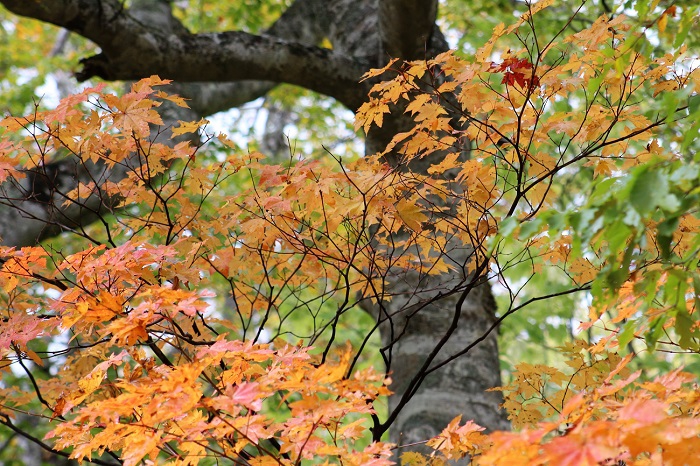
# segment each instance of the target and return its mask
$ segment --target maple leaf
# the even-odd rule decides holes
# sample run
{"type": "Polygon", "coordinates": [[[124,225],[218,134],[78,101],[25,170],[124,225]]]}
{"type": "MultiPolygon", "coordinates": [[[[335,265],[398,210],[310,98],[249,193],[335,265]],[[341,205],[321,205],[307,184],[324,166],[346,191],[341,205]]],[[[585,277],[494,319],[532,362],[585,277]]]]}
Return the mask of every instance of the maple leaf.
{"type": "Polygon", "coordinates": [[[110,323],[101,333],[112,335],[112,342],[117,345],[123,344],[128,345],[133,345],[148,339],[147,323],[152,317],[145,315],[136,317],[132,314],[127,318],[119,318],[110,323]]]}
{"type": "Polygon", "coordinates": [[[121,456],[124,466],[135,466],[142,463],[142,459],[147,456],[153,459],[158,455],[160,440],[160,432],[149,429],[143,429],[136,435],[124,436],[128,443],[128,448],[125,448],[121,456]]]}
{"type": "Polygon", "coordinates": [[[113,115],[113,121],[115,126],[120,130],[129,134],[133,132],[139,137],[145,137],[150,133],[149,124],[162,125],[163,123],[161,118],[154,108],[161,104],[149,99],[145,99],[142,95],[136,92],[130,92],[121,97],[110,95],[103,96],[103,98],[108,105],[116,109],[113,115]]]}
{"type": "Polygon", "coordinates": [[[172,137],[176,137],[184,134],[196,132],[203,126],[209,123],[209,120],[201,119],[196,122],[188,122],[178,121],[179,125],[178,127],[172,128],[172,137]]]}
{"type": "Polygon", "coordinates": [[[0,356],[5,356],[16,346],[21,349],[26,349],[27,343],[37,338],[46,334],[55,324],[54,319],[42,319],[23,312],[13,312],[9,318],[0,320],[0,356]]]}
{"type": "Polygon", "coordinates": [[[68,115],[72,113],[76,106],[87,101],[90,96],[101,93],[106,86],[106,83],[100,83],[93,87],[89,87],[78,93],[66,97],[61,100],[55,110],[44,113],[42,116],[46,122],[52,122],[56,121],[61,122],[65,122],[68,115]]]}
{"type": "Polygon", "coordinates": [[[262,399],[263,394],[261,393],[259,384],[254,382],[244,382],[233,388],[230,394],[230,399],[233,403],[243,405],[248,409],[254,411],[259,411],[262,407],[262,399]]]}
{"type": "Polygon", "coordinates": [[[407,200],[401,200],[396,205],[396,211],[402,221],[407,227],[416,232],[422,231],[422,223],[427,221],[428,217],[423,212],[422,208],[414,202],[407,200]]]}
{"type": "Polygon", "coordinates": [[[15,164],[8,162],[0,161],[0,183],[4,182],[9,178],[18,180],[26,176],[26,174],[16,169],[15,164]]]}
{"type": "Polygon", "coordinates": [[[185,108],[191,108],[187,105],[186,100],[190,100],[181,97],[177,95],[169,94],[162,91],[157,91],[154,95],[159,98],[175,103],[177,106],[185,108]]]}
{"type": "Polygon", "coordinates": [[[619,431],[615,429],[609,423],[601,422],[587,428],[585,434],[571,433],[565,436],[556,438],[543,446],[543,457],[553,464],[564,466],[597,466],[611,459],[620,459],[623,452],[620,447],[619,438],[619,431]]]}
{"type": "MultiPolygon", "coordinates": [[[[426,104],[432,100],[432,96],[429,94],[420,94],[413,99],[406,107],[405,113],[409,113],[409,112],[413,115],[420,111],[421,107],[426,104]]],[[[399,136],[403,134],[408,135],[412,133],[398,133],[394,138],[401,137],[399,136]]]]}
{"type": "Polygon", "coordinates": [[[54,416],[59,415],[64,415],[74,407],[81,403],[100,387],[105,375],[104,369],[96,368],[78,381],[78,390],[66,397],[62,397],[54,408],[54,416]]]}
{"type": "Polygon", "coordinates": [[[151,75],[136,82],[131,85],[131,92],[135,93],[139,93],[143,95],[154,93],[153,92],[152,86],[158,86],[170,84],[172,80],[160,78],[158,75],[151,75]]]}
{"type": "Polygon", "coordinates": [[[428,441],[427,445],[443,453],[447,459],[458,459],[462,458],[468,454],[473,453],[479,448],[478,442],[484,442],[484,436],[480,433],[486,429],[476,424],[470,420],[460,427],[461,416],[456,416],[438,436],[428,441]]]}
{"type": "Polygon", "coordinates": [[[668,80],[666,81],[662,81],[657,83],[653,86],[654,90],[653,96],[655,97],[660,93],[679,89],[679,84],[674,80],[668,80]]]}
{"type": "Polygon", "coordinates": [[[498,64],[492,63],[491,67],[493,72],[503,72],[504,74],[501,83],[508,85],[518,84],[523,89],[539,86],[540,82],[539,77],[532,72],[533,66],[527,58],[519,59],[511,57],[498,64]]]}
{"type": "Polygon", "coordinates": [[[371,78],[376,77],[381,75],[392,67],[395,62],[398,61],[398,58],[392,58],[384,67],[380,68],[373,68],[366,72],[363,76],[361,82],[371,78]]]}
{"type": "Polygon", "coordinates": [[[390,112],[389,106],[387,104],[376,99],[370,99],[370,101],[363,103],[357,111],[355,119],[355,131],[362,127],[366,134],[373,123],[382,128],[384,115],[390,112]]]}

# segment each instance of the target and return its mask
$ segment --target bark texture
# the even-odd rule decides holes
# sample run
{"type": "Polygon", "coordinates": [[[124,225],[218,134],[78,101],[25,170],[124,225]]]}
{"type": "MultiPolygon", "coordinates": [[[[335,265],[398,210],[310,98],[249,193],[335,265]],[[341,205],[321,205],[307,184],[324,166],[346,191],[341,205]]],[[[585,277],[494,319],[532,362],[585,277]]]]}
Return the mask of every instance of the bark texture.
{"type": "MultiPolygon", "coordinates": [[[[190,99],[191,110],[171,109],[164,121],[192,120],[248,102],[264,95],[279,83],[290,83],[330,96],[354,111],[364,102],[371,83],[359,83],[362,74],[372,67],[383,66],[390,58],[415,59],[430,57],[448,48],[437,24],[438,0],[297,0],[261,35],[238,31],[192,34],[172,16],[168,0],[135,0],[128,9],[121,0],[53,0],[47,3],[23,0],[0,0],[9,11],[60,26],[94,41],[102,51],[97,55],[84,58],[77,79],[133,80],[154,74],[177,81],[174,91],[190,99]],[[333,50],[318,46],[324,38],[332,42],[333,50]]],[[[459,414],[492,429],[508,427],[498,407],[499,395],[483,391],[500,383],[497,343],[493,332],[467,354],[451,359],[491,330],[495,306],[487,284],[463,272],[431,278],[398,272],[386,284],[395,298],[374,312],[382,323],[385,356],[394,381],[389,418],[374,426],[376,436],[388,430],[393,441],[405,444],[429,439],[459,414]]],[[[0,194],[6,207],[0,208],[0,236],[6,245],[22,246],[34,243],[64,230],[79,229],[110,208],[109,201],[97,195],[72,210],[60,209],[54,201],[84,177],[117,180],[121,175],[96,166],[91,174],[68,163],[50,168],[56,173],[37,173],[32,184],[7,186],[0,194]]],[[[367,153],[382,149],[395,133],[409,127],[411,122],[399,114],[385,119],[384,128],[371,130],[366,139],[367,153]]],[[[463,270],[472,257],[469,245],[452,245],[448,255],[463,270]]]]}

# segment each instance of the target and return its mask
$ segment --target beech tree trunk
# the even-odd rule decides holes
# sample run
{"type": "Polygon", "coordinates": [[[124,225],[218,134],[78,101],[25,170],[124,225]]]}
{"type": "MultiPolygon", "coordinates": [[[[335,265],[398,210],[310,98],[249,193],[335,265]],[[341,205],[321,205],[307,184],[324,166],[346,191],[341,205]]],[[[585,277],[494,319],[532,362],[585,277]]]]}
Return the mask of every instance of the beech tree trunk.
{"type": "MultiPolygon", "coordinates": [[[[196,119],[248,102],[266,94],[279,83],[291,83],[331,97],[355,111],[365,99],[372,82],[359,82],[364,71],[384,65],[392,56],[407,60],[428,58],[448,48],[436,22],[439,0],[296,0],[276,22],[259,35],[238,31],[192,34],[173,17],[167,0],[134,0],[127,10],[121,0],[53,0],[47,3],[22,0],[0,0],[9,11],[60,26],[94,41],[101,48],[100,54],[82,59],[78,79],[136,80],[153,74],[176,81],[174,92],[190,99],[191,110],[181,109],[163,119],[167,122],[196,119]],[[332,50],[317,46],[326,38],[334,45],[332,50]]],[[[498,349],[493,327],[495,306],[488,283],[465,272],[471,251],[468,245],[452,245],[447,254],[462,272],[432,278],[399,272],[386,284],[395,298],[374,312],[383,322],[384,353],[393,382],[388,419],[375,429],[376,434],[389,430],[392,441],[406,445],[436,436],[457,414],[492,429],[508,427],[499,408],[500,395],[484,390],[500,384],[498,349]],[[484,340],[465,353],[467,347],[480,339],[484,340]]],[[[98,195],[88,200],[84,209],[63,210],[56,193],[67,191],[86,174],[67,162],[51,167],[54,175],[35,178],[40,182],[5,188],[0,209],[0,235],[5,245],[26,246],[66,230],[78,231],[111,205],[98,195]]],[[[392,135],[409,124],[402,116],[387,117],[382,130],[370,130],[366,141],[368,154],[382,149],[392,135]]],[[[121,175],[95,166],[91,177],[118,179],[121,175]]]]}

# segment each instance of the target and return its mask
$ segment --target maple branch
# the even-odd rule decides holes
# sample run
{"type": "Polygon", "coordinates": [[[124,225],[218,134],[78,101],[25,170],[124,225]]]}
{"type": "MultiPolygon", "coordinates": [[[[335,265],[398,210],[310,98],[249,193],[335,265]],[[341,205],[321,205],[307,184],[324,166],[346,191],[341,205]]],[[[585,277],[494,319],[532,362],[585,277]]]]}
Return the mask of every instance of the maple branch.
{"type": "Polygon", "coordinates": [[[153,74],[180,81],[228,81],[257,79],[294,84],[335,98],[353,110],[361,105],[364,86],[357,83],[367,67],[353,59],[339,55],[327,49],[302,45],[267,36],[259,36],[236,31],[218,33],[159,37],[156,44],[135,42],[140,46],[124,51],[115,47],[106,47],[103,53],[81,60],[84,69],[76,75],[81,82],[96,76],[108,80],[136,80],[153,74]]]}
{"type": "MultiPolygon", "coordinates": [[[[182,90],[182,94],[194,100],[189,105],[203,117],[220,111],[239,106],[263,96],[279,83],[270,81],[237,81],[235,82],[209,82],[179,83],[173,84],[182,90]],[[196,97],[191,95],[197,89],[196,97]]],[[[318,45],[329,33],[329,17],[326,5],[326,0],[295,0],[263,34],[287,41],[310,46],[318,45]]],[[[143,9],[148,16],[150,0],[135,0],[128,11],[138,19],[143,9]],[[146,9],[140,6],[146,2],[146,9]]],[[[172,18],[169,22],[176,22],[170,11],[171,3],[166,0],[152,0],[161,3],[163,10],[160,15],[172,18]]],[[[166,27],[169,31],[173,29],[182,29],[178,22],[177,26],[166,27]]]]}
{"type": "Polygon", "coordinates": [[[53,411],[53,409],[42,395],[41,391],[32,372],[28,368],[22,361],[23,357],[22,353],[16,345],[14,349],[17,357],[17,360],[19,364],[27,375],[31,382],[34,390],[37,396],[37,400],[43,405],[51,411],[53,411]]]}
{"type": "Polygon", "coordinates": [[[101,53],[81,60],[83,68],[76,76],[82,81],[95,77],[111,80],[135,80],[155,74],[165,78],[188,82],[213,81],[261,80],[294,84],[335,98],[352,110],[360,106],[368,86],[357,82],[368,66],[357,59],[338,54],[328,49],[306,45],[266,35],[256,35],[238,31],[191,34],[170,15],[166,16],[161,11],[148,17],[148,23],[139,19],[116,0],[66,0],[37,3],[18,0],[1,0],[7,9],[15,13],[48,22],[75,32],[91,40],[101,47],[101,53]],[[158,24],[149,20],[158,17],[158,24]]]}
{"type": "Polygon", "coordinates": [[[80,202],[72,202],[67,206],[61,206],[62,201],[66,199],[65,194],[75,187],[81,181],[86,182],[92,179],[105,180],[107,173],[103,167],[85,164],[81,161],[69,157],[58,161],[48,163],[25,171],[26,177],[21,180],[9,180],[0,186],[0,205],[4,206],[0,211],[0,236],[6,246],[23,246],[34,245],[44,239],[55,236],[64,231],[76,231],[100,218],[100,213],[111,205],[100,193],[80,202]]]}
{"type": "Polygon", "coordinates": [[[436,28],[435,24],[438,8],[438,0],[380,0],[378,11],[379,16],[380,36],[384,52],[390,57],[396,57],[408,60],[422,59],[426,57],[429,42],[436,28]]]}
{"type": "Polygon", "coordinates": [[[154,353],[159,359],[162,363],[170,367],[174,367],[174,364],[170,360],[156,344],[152,338],[150,333],[148,339],[145,343],[154,353]]]}
{"type": "MultiPolygon", "coordinates": [[[[55,450],[49,445],[43,442],[38,438],[31,435],[25,431],[15,426],[7,415],[0,414],[0,424],[4,425],[10,429],[15,433],[25,438],[34,443],[44,450],[52,454],[66,458],[70,458],[70,454],[66,452],[55,450]]],[[[122,464],[122,462],[116,463],[112,463],[98,459],[93,459],[89,457],[83,459],[83,461],[103,466],[118,466],[122,464]]]]}

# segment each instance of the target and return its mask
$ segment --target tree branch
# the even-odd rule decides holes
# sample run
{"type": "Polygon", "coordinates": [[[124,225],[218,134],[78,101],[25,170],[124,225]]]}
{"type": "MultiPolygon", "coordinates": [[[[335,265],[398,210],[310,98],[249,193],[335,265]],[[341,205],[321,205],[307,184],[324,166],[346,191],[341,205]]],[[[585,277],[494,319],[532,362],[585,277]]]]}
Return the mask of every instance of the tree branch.
{"type": "MultiPolygon", "coordinates": [[[[200,118],[241,105],[264,96],[279,83],[271,81],[245,81],[206,83],[197,82],[191,83],[174,83],[171,90],[176,93],[189,99],[189,105],[197,113],[200,118]]],[[[265,33],[270,36],[307,45],[318,45],[329,32],[329,16],[326,6],[326,0],[295,0],[265,33]]]]}
{"type": "Polygon", "coordinates": [[[97,77],[109,80],[135,80],[154,74],[179,81],[214,81],[261,80],[291,83],[333,97],[352,109],[359,107],[366,92],[365,86],[357,83],[368,66],[359,60],[338,54],[328,49],[292,42],[266,35],[255,35],[238,31],[214,33],[191,34],[171,21],[160,27],[139,20],[115,0],[57,0],[50,2],[25,2],[21,0],[2,0],[3,4],[13,12],[55,24],[80,34],[96,43],[103,50],[100,54],[80,60],[84,68],[76,75],[81,80],[97,77]]]}
{"type": "MultiPolygon", "coordinates": [[[[69,453],[53,449],[53,448],[39,439],[22,430],[13,424],[8,416],[4,415],[0,415],[0,424],[4,425],[10,429],[15,433],[23,437],[36,444],[44,450],[52,454],[66,458],[70,457],[69,453]]],[[[98,459],[86,458],[82,461],[104,466],[116,466],[117,464],[121,464],[121,460],[119,463],[112,463],[98,459]]]]}

